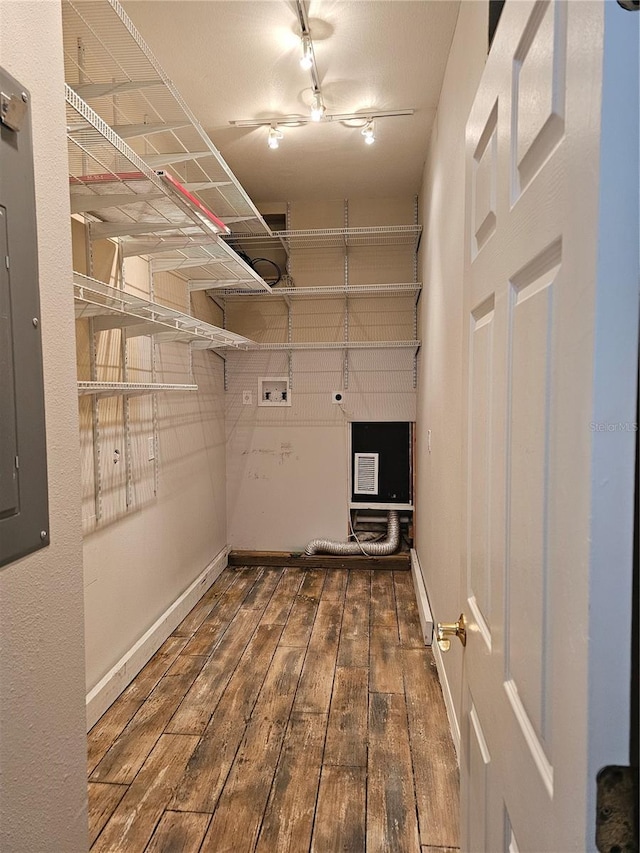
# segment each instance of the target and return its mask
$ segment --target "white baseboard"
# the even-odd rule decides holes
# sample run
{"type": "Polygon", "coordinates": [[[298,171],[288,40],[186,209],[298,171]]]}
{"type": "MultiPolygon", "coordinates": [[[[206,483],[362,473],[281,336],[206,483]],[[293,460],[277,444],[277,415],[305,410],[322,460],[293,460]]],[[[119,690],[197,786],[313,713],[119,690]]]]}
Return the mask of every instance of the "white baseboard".
{"type": "Polygon", "coordinates": [[[425,644],[432,647],[443,695],[453,741],[458,759],[460,755],[460,728],[454,705],[451,689],[442,658],[442,654],[437,644],[433,642],[434,622],[420,565],[419,559],[416,550],[411,548],[411,569],[418,606],[419,613],[425,644]]]}
{"type": "Polygon", "coordinates": [[[228,562],[229,547],[225,546],[192,583],[165,611],[148,630],[123,656],[115,665],[86,696],[87,731],[91,728],[150,659],[200,599],[226,567],[228,562]]]}
{"type": "Polygon", "coordinates": [[[459,721],[456,714],[450,685],[442,658],[442,654],[437,643],[433,643],[432,649],[441,686],[450,727],[452,738],[458,759],[460,762],[460,751],[461,737],[459,721]]]}
{"type": "Polygon", "coordinates": [[[425,645],[431,646],[433,641],[433,619],[430,608],[423,577],[417,553],[415,549],[411,549],[410,553],[412,578],[417,601],[420,621],[425,645]]]}

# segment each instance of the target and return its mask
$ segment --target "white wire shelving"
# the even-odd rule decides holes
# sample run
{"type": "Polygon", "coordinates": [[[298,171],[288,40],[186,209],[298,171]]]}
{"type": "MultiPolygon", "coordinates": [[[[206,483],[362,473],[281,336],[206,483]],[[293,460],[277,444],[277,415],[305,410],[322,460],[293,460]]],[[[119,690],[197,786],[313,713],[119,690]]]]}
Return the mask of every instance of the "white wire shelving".
{"type": "Polygon", "coordinates": [[[417,353],[421,345],[420,340],[370,341],[355,341],[318,342],[259,343],[249,345],[248,350],[272,351],[321,350],[351,350],[398,349],[410,349],[417,353]]]}
{"type": "MultiPolygon", "coordinates": [[[[399,294],[414,294],[417,299],[422,289],[422,284],[418,282],[402,283],[355,285],[304,286],[296,287],[283,287],[277,286],[271,289],[270,295],[275,297],[279,296],[284,298],[307,299],[354,297],[391,296],[399,294]]],[[[231,299],[244,297],[250,295],[242,291],[229,288],[220,292],[220,296],[231,299]]],[[[196,283],[190,283],[190,289],[199,289],[196,283]]],[[[261,294],[250,294],[254,297],[261,294]]]]}
{"type": "MultiPolygon", "coordinates": [[[[285,300],[342,297],[349,298],[415,294],[416,304],[421,292],[421,284],[347,285],[322,287],[282,287],[272,290],[231,248],[236,241],[246,252],[262,246],[281,246],[286,250],[343,249],[346,257],[350,248],[384,246],[405,246],[416,254],[422,230],[420,225],[349,227],[339,228],[292,230],[272,232],[117,0],[62,0],[72,212],[85,215],[91,240],[118,238],[123,256],[149,256],[151,273],[172,272],[187,282],[190,290],[207,290],[217,301],[248,296],[265,298],[269,294],[285,300]],[[215,228],[158,176],[157,169],[167,169],[183,187],[231,228],[232,234],[221,240],[215,228]]],[[[109,323],[126,326],[128,335],[141,334],[155,324],[156,340],[187,339],[191,318],[162,317],[151,309],[118,304],[122,290],[106,299],[104,285],[98,295],[89,293],[85,284],[83,300],[77,300],[79,316],[94,316],[94,328],[107,327],[109,323]]],[[[348,315],[346,311],[345,340],[337,342],[289,342],[282,344],[259,344],[219,329],[218,347],[250,350],[343,350],[368,349],[412,349],[415,357],[420,341],[348,341],[348,315]],[[243,341],[229,343],[229,337],[243,341]]],[[[195,390],[194,385],[138,385],[136,391],[130,383],[81,383],[84,394],[147,393],[157,390],[195,390]]],[[[195,347],[216,347],[203,335],[191,345],[195,347]]]]}
{"type": "MultiPolygon", "coordinates": [[[[306,299],[353,297],[369,298],[373,296],[391,296],[399,294],[414,295],[416,302],[423,286],[418,282],[381,285],[319,286],[284,288],[276,288],[271,291],[270,297],[282,296],[288,303],[290,297],[306,299]]],[[[352,350],[411,350],[415,358],[421,346],[421,341],[416,339],[406,340],[382,340],[366,341],[345,339],[340,341],[292,341],[276,343],[251,343],[245,348],[249,351],[284,351],[290,353],[296,351],[307,351],[336,350],[346,352],[352,350]]],[[[229,291],[226,295],[227,299],[243,298],[245,293],[229,291]]],[[[289,330],[291,334],[291,318],[289,318],[289,330]]]]}
{"type": "MultiPolygon", "coordinates": [[[[272,237],[279,240],[291,250],[385,246],[409,246],[417,251],[423,226],[416,224],[414,225],[391,225],[275,231],[272,237]]],[[[242,238],[242,244],[253,245],[268,245],[269,241],[260,235],[247,235],[242,238]]]]}
{"type": "Polygon", "coordinates": [[[188,278],[202,278],[208,281],[211,290],[219,286],[253,290],[270,290],[269,285],[218,236],[218,226],[169,181],[164,180],[115,133],[70,87],[66,86],[71,212],[82,214],[95,221],[89,226],[92,239],[118,238],[123,242],[123,256],[152,255],[153,270],[172,270],[183,279],[188,268],[188,278]]]}
{"type": "Polygon", "coordinates": [[[112,129],[122,139],[126,139],[150,168],[169,167],[180,182],[239,235],[271,235],[271,230],[135,27],[118,0],[63,0],[62,7],[66,82],[112,129]]]}
{"type": "Polygon", "coordinates": [[[77,381],[79,396],[92,395],[98,398],[103,397],[112,397],[120,395],[137,396],[160,392],[190,392],[198,390],[198,386],[194,384],[154,383],[112,382],[86,381],[77,381]]]}
{"type": "Polygon", "coordinates": [[[159,343],[175,341],[189,343],[198,348],[207,349],[228,348],[247,349],[253,342],[243,336],[223,329],[171,308],[111,286],[97,280],[74,272],[74,294],[76,319],[94,318],[94,331],[102,331],[114,328],[125,328],[128,337],[153,334],[155,342],[159,343]]]}

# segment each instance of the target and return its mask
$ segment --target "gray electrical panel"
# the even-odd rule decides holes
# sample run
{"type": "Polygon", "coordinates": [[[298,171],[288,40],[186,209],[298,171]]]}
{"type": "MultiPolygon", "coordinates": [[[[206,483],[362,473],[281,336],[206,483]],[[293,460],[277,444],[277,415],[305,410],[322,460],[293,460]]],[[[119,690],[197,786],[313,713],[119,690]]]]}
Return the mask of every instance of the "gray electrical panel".
{"type": "Polygon", "coordinates": [[[19,83],[0,68],[0,567],[49,544],[48,501],[45,427],[34,180],[29,93],[19,83]]]}

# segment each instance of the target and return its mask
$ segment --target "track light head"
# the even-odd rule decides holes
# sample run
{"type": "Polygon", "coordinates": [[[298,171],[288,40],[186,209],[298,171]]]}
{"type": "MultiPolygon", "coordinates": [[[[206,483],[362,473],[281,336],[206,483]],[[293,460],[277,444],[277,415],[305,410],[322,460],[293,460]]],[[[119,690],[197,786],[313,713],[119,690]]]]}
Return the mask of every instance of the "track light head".
{"type": "Polygon", "coordinates": [[[313,63],[313,55],[311,41],[309,35],[302,35],[302,55],[300,59],[300,66],[305,70],[311,70],[313,63]]]}
{"type": "Polygon", "coordinates": [[[374,124],[373,120],[368,120],[366,124],[361,131],[361,133],[363,136],[366,144],[373,144],[375,141],[375,137],[374,124]]]}
{"type": "Polygon", "coordinates": [[[277,149],[281,140],[283,139],[283,133],[278,130],[276,126],[271,126],[269,131],[268,138],[268,147],[271,149],[277,149]]]}
{"type": "Polygon", "coordinates": [[[323,118],[325,111],[325,106],[322,101],[322,97],[318,91],[314,95],[311,106],[311,117],[313,121],[319,121],[323,118]]]}

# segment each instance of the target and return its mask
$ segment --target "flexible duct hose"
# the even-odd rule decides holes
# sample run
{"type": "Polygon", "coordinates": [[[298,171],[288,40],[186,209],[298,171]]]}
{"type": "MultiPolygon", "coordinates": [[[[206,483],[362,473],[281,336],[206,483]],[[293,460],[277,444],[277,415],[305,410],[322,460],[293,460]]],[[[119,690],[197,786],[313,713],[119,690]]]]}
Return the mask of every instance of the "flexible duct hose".
{"type": "Polygon", "coordinates": [[[320,539],[313,540],[306,545],[305,554],[309,556],[321,553],[343,556],[363,553],[369,556],[386,556],[392,554],[398,549],[400,540],[400,521],[398,511],[390,510],[388,514],[387,538],[378,542],[337,542],[320,539]]]}

